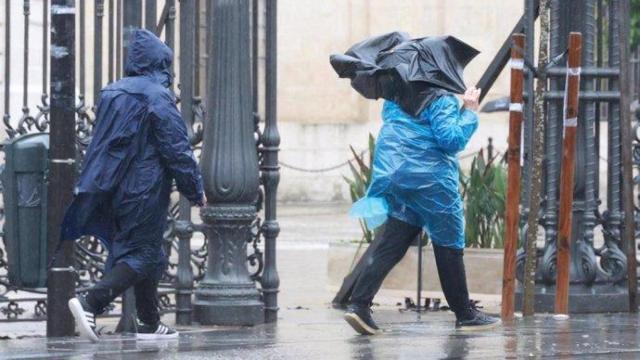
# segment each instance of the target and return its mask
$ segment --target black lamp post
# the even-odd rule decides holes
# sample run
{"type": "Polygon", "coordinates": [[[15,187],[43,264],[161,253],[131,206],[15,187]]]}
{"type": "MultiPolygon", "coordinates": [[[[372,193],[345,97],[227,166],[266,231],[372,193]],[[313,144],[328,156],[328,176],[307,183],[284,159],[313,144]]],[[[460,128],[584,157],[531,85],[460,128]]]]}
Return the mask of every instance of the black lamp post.
{"type": "Polygon", "coordinates": [[[207,62],[208,89],[207,94],[207,120],[205,126],[201,164],[208,203],[201,211],[205,234],[208,239],[207,273],[195,292],[194,311],[194,321],[204,324],[237,325],[254,325],[264,321],[263,305],[254,281],[250,277],[247,266],[247,244],[252,238],[251,228],[256,218],[256,204],[258,196],[259,182],[258,162],[254,132],[255,127],[252,107],[250,15],[250,0],[211,0],[212,14],[209,18],[209,55],[207,62]]]}

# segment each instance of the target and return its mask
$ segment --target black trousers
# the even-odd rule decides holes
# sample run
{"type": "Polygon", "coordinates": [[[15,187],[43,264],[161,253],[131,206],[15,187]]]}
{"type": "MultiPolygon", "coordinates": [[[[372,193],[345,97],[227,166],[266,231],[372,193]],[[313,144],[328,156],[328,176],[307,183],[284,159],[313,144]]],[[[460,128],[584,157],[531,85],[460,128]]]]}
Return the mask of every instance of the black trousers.
{"type": "MultiPolygon", "coordinates": [[[[394,266],[402,259],[413,242],[421,232],[421,228],[390,217],[384,229],[378,246],[366,263],[354,287],[351,298],[351,303],[362,306],[369,306],[372,302],[374,297],[380,288],[385,278],[394,266]]],[[[463,258],[464,250],[433,245],[434,253],[440,281],[443,292],[449,306],[458,319],[467,319],[475,316],[469,296],[466,280],[465,268],[463,258]]]]}
{"type": "Polygon", "coordinates": [[[378,246],[367,262],[358,279],[353,290],[351,298],[351,303],[364,306],[369,306],[372,302],[374,297],[380,288],[385,278],[392,269],[404,256],[409,248],[416,238],[421,232],[421,228],[390,217],[386,223],[378,246]]]}
{"type": "Polygon", "coordinates": [[[90,289],[86,297],[86,301],[92,309],[94,313],[99,314],[116,298],[121,295],[129,288],[133,286],[135,294],[137,315],[140,321],[146,324],[155,325],[160,319],[158,304],[158,296],[157,294],[158,282],[147,277],[142,277],[125,263],[119,263],[97,283],[94,287],[90,289]]]}

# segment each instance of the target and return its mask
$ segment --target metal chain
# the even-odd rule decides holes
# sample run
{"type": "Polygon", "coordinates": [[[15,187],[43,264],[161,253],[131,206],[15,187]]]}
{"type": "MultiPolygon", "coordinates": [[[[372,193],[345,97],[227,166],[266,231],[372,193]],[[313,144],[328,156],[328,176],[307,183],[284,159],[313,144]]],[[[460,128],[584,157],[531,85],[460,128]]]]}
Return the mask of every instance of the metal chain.
{"type": "MultiPolygon", "coordinates": [[[[292,170],[300,172],[313,173],[321,173],[333,171],[341,168],[348,165],[350,162],[355,160],[355,157],[352,158],[336,165],[331,166],[327,167],[314,169],[304,168],[297,166],[288,164],[280,160],[279,163],[282,167],[292,170]]],[[[365,150],[361,152],[361,156],[363,156],[369,152],[369,150],[365,150]]]]}
{"type": "MultiPolygon", "coordinates": [[[[309,173],[323,173],[333,171],[341,168],[348,165],[351,161],[355,161],[355,157],[335,165],[327,167],[313,169],[309,168],[305,168],[289,164],[283,161],[279,161],[279,165],[285,168],[295,171],[309,173]]],[[[474,156],[479,152],[473,151],[463,154],[458,157],[460,161],[474,156]]],[[[364,155],[368,153],[367,149],[360,154],[364,155]]]]}

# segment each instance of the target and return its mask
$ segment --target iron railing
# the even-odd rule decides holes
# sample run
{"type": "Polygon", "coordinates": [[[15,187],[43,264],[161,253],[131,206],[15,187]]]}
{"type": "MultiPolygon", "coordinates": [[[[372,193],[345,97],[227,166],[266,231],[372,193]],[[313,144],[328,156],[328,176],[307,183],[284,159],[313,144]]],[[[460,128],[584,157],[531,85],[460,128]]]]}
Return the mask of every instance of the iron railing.
{"type": "MultiPolygon", "coordinates": [[[[202,100],[205,96],[200,80],[206,71],[202,59],[208,57],[206,43],[207,32],[203,20],[210,16],[208,1],[200,0],[155,0],[97,0],[76,2],[79,39],[77,43],[77,85],[76,130],[77,156],[80,160],[90,141],[95,118],[95,105],[102,87],[121,78],[128,36],[133,27],[144,27],[155,32],[174,50],[178,82],[174,89],[196,154],[200,153],[204,115],[207,107],[202,100]],[[178,36],[180,41],[179,49],[174,47],[178,36]]],[[[22,1],[22,19],[17,18],[13,12],[18,0],[4,0],[4,98],[3,121],[7,138],[11,139],[33,132],[47,132],[49,127],[49,77],[51,70],[49,64],[49,45],[50,11],[49,0],[22,1]],[[41,11],[42,38],[38,46],[42,51],[42,59],[33,58],[34,41],[32,31],[36,24],[32,12],[35,4],[41,11]],[[12,89],[20,87],[13,77],[13,72],[22,67],[21,114],[12,110],[12,89]],[[33,86],[30,72],[37,61],[42,68],[41,93],[37,99],[32,95],[33,86]],[[24,36],[18,40],[11,31],[17,26],[23,26],[24,36]],[[12,51],[23,49],[21,62],[12,61],[12,51]]],[[[277,153],[279,140],[275,115],[275,26],[269,33],[262,23],[275,24],[275,4],[275,0],[253,0],[252,13],[253,98],[257,142],[263,186],[257,209],[266,208],[265,222],[258,218],[253,226],[253,238],[247,262],[256,281],[265,280],[263,284],[264,296],[274,298],[278,285],[269,274],[275,273],[275,239],[278,233],[275,218],[275,180],[278,176],[277,153]],[[259,96],[266,96],[266,122],[262,121],[259,96]],[[259,89],[259,75],[266,76],[266,92],[259,89]],[[267,255],[271,262],[266,265],[261,238],[267,241],[267,255]],[[266,58],[267,71],[261,71],[266,58]]],[[[207,237],[192,239],[192,234],[200,229],[191,220],[192,207],[187,200],[178,196],[172,196],[173,201],[168,214],[169,225],[164,235],[165,248],[169,258],[169,265],[161,281],[160,302],[162,312],[176,312],[176,300],[178,323],[189,324],[191,317],[191,295],[195,286],[204,276],[207,264],[207,237]]],[[[8,281],[6,254],[3,241],[0,245],[0,314],[5,315],[0,321],[39,321],[46,319],[46,289],[15,286],[8,281]]],[[[102,277],[107,252],[97,238],[85,237],[75,243],[76,269],[78,273],[77,291],[81,293],[102,277]]],[[[120,316],[115,303],[107,316],[120,316]]],[[[4,209],[0,206],[0,222],[4,223],[4,209]]],[[[268,316],[273,316],[274,306],[267,307],[268,316]]]]}

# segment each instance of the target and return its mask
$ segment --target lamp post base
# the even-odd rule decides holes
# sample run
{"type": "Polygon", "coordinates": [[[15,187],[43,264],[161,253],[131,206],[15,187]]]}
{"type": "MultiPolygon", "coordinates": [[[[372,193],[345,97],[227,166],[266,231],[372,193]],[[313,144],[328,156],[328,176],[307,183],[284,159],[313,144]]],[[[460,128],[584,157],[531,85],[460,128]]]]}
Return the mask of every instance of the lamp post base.
{"type": "Polygon", "coordinates": [[[247,250],[246,245],[252,237],[251,231],[256,215],[256,208],[252,205],[208,205],[201,209],[201,216],[205,224],[203,231],[209,240],[208,247],[208,264],[207,273],[195,292],[195,299],[193,305],[193,321],[203,325],[217,325],[248,326],[264,323],[264,305],[261,299],[255,283],[250,277],[247,267],[247,250]]]}
{"type": "Polygon", "coordinates": [[[260,299],[259,294],[254,284],[215,284],[201,283],[199,287],[196,291],[195,300],[193,305],[194,317],[194,321],[202,325],[253,326],[264,322],[264,306],[260,299]]]}

